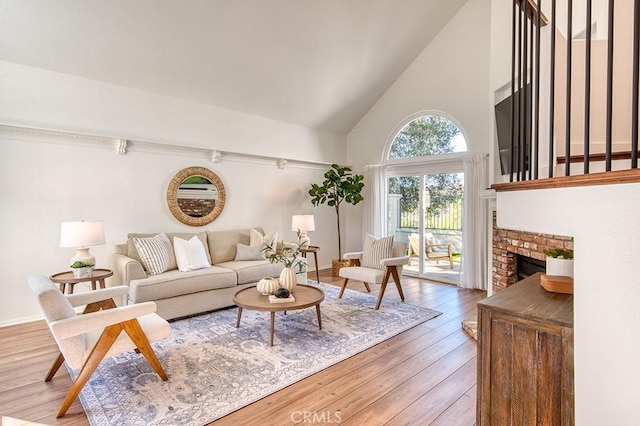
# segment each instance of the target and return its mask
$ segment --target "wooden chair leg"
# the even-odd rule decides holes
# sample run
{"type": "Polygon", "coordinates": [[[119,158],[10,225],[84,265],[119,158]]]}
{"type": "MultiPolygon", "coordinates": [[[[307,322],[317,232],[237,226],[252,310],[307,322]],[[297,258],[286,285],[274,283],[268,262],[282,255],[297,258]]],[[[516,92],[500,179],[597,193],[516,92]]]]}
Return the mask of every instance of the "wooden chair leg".
{"type": "Polygon", "coordinates": [[[64,360],[64,356],[60,353],[57,358],[52,365],[45,379],[45,383],[51,381],[62,364],[63,364],[64,360]]]}
{"type": "Polygon", "coordinates": [[[365,287],[368,292],[372,292],[371,291],[369,284],[367,282],[363,282],[363,283],[365,287]]]}
{"type": "Polygon", "coordinates": [[[387,267],[384,278],[383,279],[376,306],[375,305],[375,310],[378,310],[380,306],[389,278],[391,274],[391,268],[387,267]]]}
{"type": "Polygon", "coordinates": [[[391,268],[391,272],[398,291],[402,301],[404,302],[405,299],[401,285],[401,283],[397,268],[395,266],[391,268]]]}
{"type": "Polygon", "coordinates": [[[57,414],[57,418],[63,417],[99,364],[115,341],[122,330],[122,324],[116,324],[105,328],[105,329],[83,366],[79,374],[65,398],[57,414]]]}
{"type": "Polygon", "coordinates": [[[348,278],[345,278],[339,293],[338,298],[341,299],[346,288],[348,282],[348,278]]]}
{"type": "Polygon", "coordinates": [[[137,319],[133,319],[123,322],[122,324],[125,331],[136,345],[138,349],[160,377],[161,377],[163,381],[169,380],[153,349],[137,319]]]}

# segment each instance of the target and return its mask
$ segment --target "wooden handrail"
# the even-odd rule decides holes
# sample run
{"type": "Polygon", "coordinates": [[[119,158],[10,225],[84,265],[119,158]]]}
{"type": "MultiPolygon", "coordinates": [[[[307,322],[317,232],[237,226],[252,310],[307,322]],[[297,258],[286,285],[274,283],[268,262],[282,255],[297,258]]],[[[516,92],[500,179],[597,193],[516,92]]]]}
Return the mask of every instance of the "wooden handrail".
{"type": "Polygon", "coordinates": [[[497,192],[518,191],[556,188],[605,185],[631,183],[636,183],[640,182],[640,169],[623,170],[595,173],[585,175],[565,176],[534,180],[494,184],[490,187],[497,192]]]}
{"type": "MultiPolygon", "coordinates": [[[[619,151],[611,153],[611,160],[627,160],[631,159],[632,151],[619,151]]],[[[606,153],[594,153],[588,155],[589,162],[606,161],[606,153]]],[[[570,155],[570,163],[584,163],[584,155],[580,154],[575,155],[570,155]]],[[[563,156],[561,157],[557,157],[558,164],[565,164],[567,159],[563,156]]],[[[640,154],[640,151],[637,153],[640,154]]]]}
{"type": "MultiPolygon", "coordinates": [[[[538,6],[537,1],[533,0],[528,0],[527,12],[529,13],[530,17],[535,18],[537,12],[538,6]]],[[[540,26],[543,27],[547,25],[549,21],[547,17],[541,12],[540,15],[540,26]]],[[[522,4],[525,0],[514,0],[514,1],[518,7],[523,8],[522,4]]],[[[535,19],[531,19],[533,20],[535,25],[535,19]]]]}

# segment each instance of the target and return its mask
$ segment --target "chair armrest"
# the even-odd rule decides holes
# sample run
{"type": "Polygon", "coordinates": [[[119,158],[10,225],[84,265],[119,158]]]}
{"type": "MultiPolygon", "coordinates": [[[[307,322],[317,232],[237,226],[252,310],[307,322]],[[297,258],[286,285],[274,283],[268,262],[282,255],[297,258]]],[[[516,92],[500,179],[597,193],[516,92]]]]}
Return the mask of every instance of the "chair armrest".
{"type": "Polygon", "coordinates": [[[68,301],[75,307],[110,299],[128,294],[129,290],[128,286],[118,286],[95,290],[87,292],[65,295],[68,301]]]}
{"type": "Polygon", "coordinates": [[[438,244],[426,244],[426,246],[431,247],[436,247],[445,246],[450,247],[451,245],[451,243],[440,243],[438,244]]]}
{"type": "Polygon", "coordinates": [[[119,285],[128,285],[133,280],[146,278],[146,274],[141,264],[136,260],[121,253],[110,253],[108,262],[110,269],[113,269],[113,276],[112,281],[119,285]]]}
{"type": "Polygon", "coordinates": [[[101,330],[108,326],[143,316],[157,311],[155,302],[147,302],[138,304],[129,305],[112,309],[97,311],[92,313],[66,318],[58,321],[54,321],[49,324],[50,328],[56,339],[64,339],[83,334],[95,330],[101,330]]]}
{"type": "Polygon", "coordinates": [[[381,260],[381,264],[385,266],[398,266],[405,265],[409,263],[409,256],[403,256],[399,257],[383,259],[381,260]]]}
{"type": "Polygon", "coordinates": [[[358,259],[358,260],[362,259],[363,252],[350,252],[348,253],[344,253],[343,255],[343,259],[346,260],[358,259]]]}

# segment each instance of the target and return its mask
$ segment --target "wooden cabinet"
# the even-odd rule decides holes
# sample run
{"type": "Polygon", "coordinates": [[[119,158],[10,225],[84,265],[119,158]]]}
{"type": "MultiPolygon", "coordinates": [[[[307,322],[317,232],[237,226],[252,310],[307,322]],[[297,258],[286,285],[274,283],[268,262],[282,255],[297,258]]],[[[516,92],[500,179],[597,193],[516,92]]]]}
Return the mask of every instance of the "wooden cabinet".
{"type": "Polygon", "coordinates": [[[535,274],[480,302],[478,310],[477,425],[574,425],[573,318],[573,296],[548,292],[540,286],[540,274],[535,274]]]}

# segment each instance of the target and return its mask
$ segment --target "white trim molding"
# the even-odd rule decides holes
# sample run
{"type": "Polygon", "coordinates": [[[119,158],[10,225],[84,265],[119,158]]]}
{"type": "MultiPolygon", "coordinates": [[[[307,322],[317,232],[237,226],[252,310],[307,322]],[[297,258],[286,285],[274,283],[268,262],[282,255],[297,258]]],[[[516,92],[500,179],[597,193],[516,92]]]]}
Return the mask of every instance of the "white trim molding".
{"type": "Polygon", "coordinates": [[[288,167],[323,169],[332,164],[327,162],[293,159],[235,152],[172,144],[103,136],[39,128],[4,124],[0,124],[0,140],[18,140],[32,142],[72,145],[111,150],[117,155],[126,155],[132,152],[140,152],[156,154],[167,154],[205,159],[215,163],[224,161],[274,165],[280,169],[288,167]]]}

